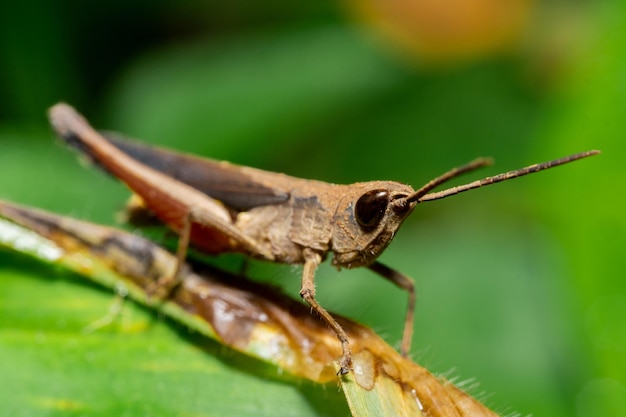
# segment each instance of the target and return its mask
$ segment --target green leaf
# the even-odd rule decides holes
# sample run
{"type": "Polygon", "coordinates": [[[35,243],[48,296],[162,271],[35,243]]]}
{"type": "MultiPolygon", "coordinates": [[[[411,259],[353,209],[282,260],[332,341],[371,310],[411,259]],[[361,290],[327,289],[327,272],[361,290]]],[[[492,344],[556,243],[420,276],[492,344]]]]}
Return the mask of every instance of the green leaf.
{"type": "MultiPolygon", "coordinates": [[[[152,242],[128,233],[29,208],[0,201],[1,214],[8,220],[0,219],[0,245],[31,256],[35,259],[75,271],[96,282],[130,296],[134,300],[151,307],[196,331],[238,351],[279,366],[285,371],[320,383],[337,380],[338,365],[335,361],[341,350],[335,334],[322,323],[311,316],[308,308],[281,295],[273,289],[215,271],[205,270],[202,277],[185,267],[179,284],[166,299],[157,302],[146,293],[162,277],[168,277],[175,264],[175,257],[152,242]],[[334,371],[328,367],[333,363],[337,364],[334,371]]],[[[430,372],[404,358],[368,329],[348,320],[340,319],[351,340],[353,371],[340,380],[353,415],[364,416],[392,415],[397,416],[422,416],[423,412],[432,417],[486,416],[495,417],[494,413],[448,382],[435,378],[430,372]]],[[[145,330],[145,325],[121,321],[123,333],[134,335],[145,330]]],[[[100,319],[83,328],[83,334],[89,333],[115,321],[100,319]]],[[[51,405],[79,408],[80,402],[54,397],[51,405]]],[[[246,367],[260,376],[266,366],[246,367]]],[[[46,335],[53,324],[49,323],[42,331],[46,335]]]]}
{"type": "Polygon", "coordinates": [[[165,415],[312,416],[346,414],[344,400],[338,391],[305,382],[289,382],[275,369],[266,369],[259,362],[250,360],[191,334],[186,330],[129,302],[124,305],[122,324],[87,334],[83,329],[106,314],[113,300],[111,293],[93,288],[86,290],[85,285],[54,273],[11,261],[11,257],[2,254],[0,309],[0,369],[6,389],[0,390],[0,399],[5,415],[81,415],[104,416],[165,415]]]}
{"type": "Polygon", "coordinates": [[[0,369],[6,389],[0,390],[0,400],[7,415],[82,415],[103,416],[164,415],[313,416],[347,414],[346,405],[340,392],[321,385],[298,381],[284,375],[277,369],[232,351],[131,302],[124,303],[121,317],[110,326],[86,333],[90,325],[107,315],[114,300],[113,293],[93,286],[80,278],[5,252],[0,252],[0,357],[0,369]]]}

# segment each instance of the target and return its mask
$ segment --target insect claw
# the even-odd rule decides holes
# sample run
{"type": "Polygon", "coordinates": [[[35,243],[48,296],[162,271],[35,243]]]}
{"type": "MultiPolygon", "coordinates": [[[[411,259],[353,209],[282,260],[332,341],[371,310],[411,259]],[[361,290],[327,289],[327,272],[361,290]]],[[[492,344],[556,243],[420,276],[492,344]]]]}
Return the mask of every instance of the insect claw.
{"type": "Polygon", "coordinates": [[[347,356],[343,356],[340,362],[340,368],[338,372],[337,373],[338,376],[342,376],[347,374],[351,371],[353,370],[352,367],[352,362],[351,357],[346,355],[347,356]]]}
{"type": "Polygon", "coordinates": [[[349,373],[351,369],[350,368],[342,367],[341,367],[337,373],[337,376],[343,376],[349,373]]]}

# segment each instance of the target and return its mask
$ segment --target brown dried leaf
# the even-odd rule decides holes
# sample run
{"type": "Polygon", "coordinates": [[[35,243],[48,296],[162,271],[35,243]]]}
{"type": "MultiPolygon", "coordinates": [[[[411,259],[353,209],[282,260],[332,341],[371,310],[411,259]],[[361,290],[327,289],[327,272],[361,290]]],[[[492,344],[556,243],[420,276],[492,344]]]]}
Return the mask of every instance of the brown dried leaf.
{"type": "MultiPolygon", "coordinates": [[[[132,298],[147,305],[157,306],[166,314],[238,351],[273,364],[297,376],[320,383],[337,382],[337,360],[341,354],[341,347],[333,332],[302,303],[285,296],[272,287],[252,282],[206,266],[184,269],[184,279],[163,302],[147,297],[146,289],[160,278],[170,276],[175,267],[175,257],[155,243],[129,233],[0,201],[0,215],[48,240],[59,248],[59,256],[54,258],[38,257],[56,262],[110,287],[123,283],[132,298]],[[84,263],[87,256],[93,262],[84,263]]],[[[465,417],[492,416],[496,414],[451,383],[436,377],[424,368],[401,356],[370,329],[342,317],[335,316],[350,337],[354,354],[354,372],[341,378],[341,383],[353,415],[390,416],[465,417]]],[[[26,251],[24,243],[5,243],[17,250],[26,251]]]]}

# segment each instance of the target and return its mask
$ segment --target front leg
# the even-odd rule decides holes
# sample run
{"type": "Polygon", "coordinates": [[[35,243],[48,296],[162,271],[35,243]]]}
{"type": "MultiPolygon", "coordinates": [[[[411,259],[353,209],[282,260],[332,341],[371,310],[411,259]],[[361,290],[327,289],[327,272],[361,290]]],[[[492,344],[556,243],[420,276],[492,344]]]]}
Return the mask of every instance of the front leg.
{"type": "Polygon", "coordinates": [[[342,347],[342,356],[339,363],[340,367],[338,375],[346,375],[352,368],[352,356],[348,337],[345,331],[337,321],[319,304],[315,298],[315,272],[322,259],[320,254],[310,249],[305,249],[304,252],[305,261],[303,270],[302,283],[300,294],[303,299],[309,304],[314,311],[318,313],[325,322],[332,328],[340,342],[342,347]]]}
{"type": "Polygon", "coordinates": [[[377,261],[367,267],[370,269],[399,287],[407,291],[409,296],[403,334],[403,337],[400,351],[403,356],[407,356],[410,349],[414,324],[414,314],[416,298],[415,292],[415,288],[413,280],[405,275],[377,261]]]}

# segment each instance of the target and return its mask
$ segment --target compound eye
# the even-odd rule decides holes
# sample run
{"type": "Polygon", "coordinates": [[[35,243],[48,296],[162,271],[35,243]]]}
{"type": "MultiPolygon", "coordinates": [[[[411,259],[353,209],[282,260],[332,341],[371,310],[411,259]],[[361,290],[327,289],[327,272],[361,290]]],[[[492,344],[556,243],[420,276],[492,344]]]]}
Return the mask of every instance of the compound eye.
{"type": "Polygon", "coordinates": [[[376,227],[380,222],[384,216],[387,207],[389,203],[389,193],[384,190],[374,190],[366,193],[357,200],[354,211],[356,220],[361,227],[366,230],[370,230],[376,227]]]}

